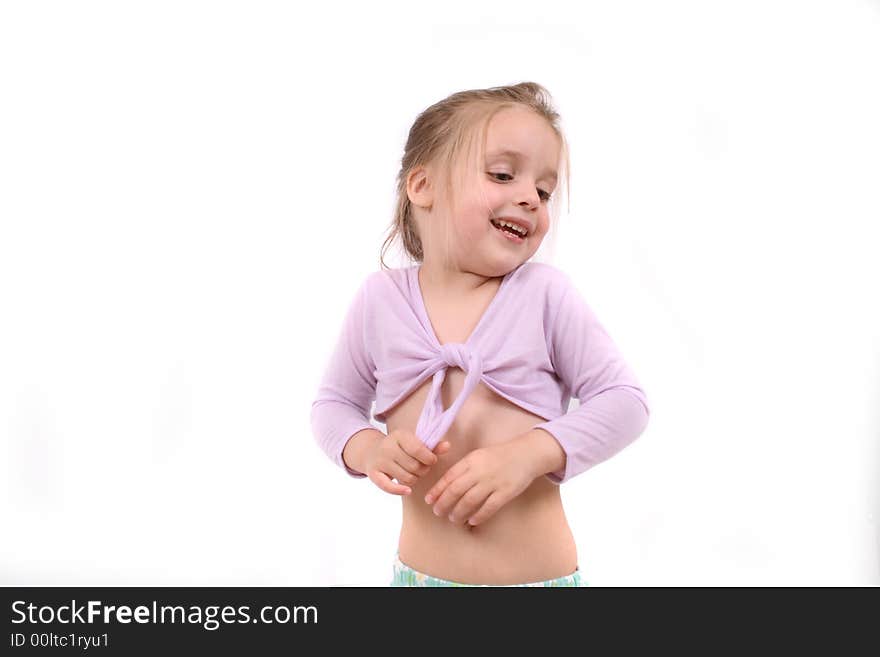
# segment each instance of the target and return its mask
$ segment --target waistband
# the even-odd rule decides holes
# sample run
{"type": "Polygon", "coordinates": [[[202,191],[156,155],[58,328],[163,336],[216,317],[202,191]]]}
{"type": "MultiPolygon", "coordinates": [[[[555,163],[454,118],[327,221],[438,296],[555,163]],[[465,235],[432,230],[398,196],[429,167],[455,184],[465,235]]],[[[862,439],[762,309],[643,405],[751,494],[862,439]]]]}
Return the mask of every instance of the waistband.
{"type": "Polygon", "coordinates": [[[506,587],[584,587],[588,585],[582,578],[580,568],[576,567],[575,571],[567,575],[553,579],[519,584],[504,585],[472,584],[462,583],[435,577],[415,570],[402,562],[399,557],[399,552],[395,552],[395,556],[392,581],[391,586],[443,587],[485,587],[489,586],[506,587]]]}

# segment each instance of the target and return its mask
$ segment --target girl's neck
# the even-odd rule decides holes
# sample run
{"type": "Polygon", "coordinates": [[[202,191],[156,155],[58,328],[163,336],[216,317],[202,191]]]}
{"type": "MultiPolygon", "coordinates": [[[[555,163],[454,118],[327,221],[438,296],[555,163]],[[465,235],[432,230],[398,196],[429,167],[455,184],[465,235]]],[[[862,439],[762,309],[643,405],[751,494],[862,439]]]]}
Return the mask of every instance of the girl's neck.
{"type": "Polygon", "coordinates": [[[458,269],[453,266],[446,267],[428,262],[423,262],[418,269],[419,282],[422,290],[428,289],[441,292],[445,296],[468,296],[476,292],[488,284],[499,281],[503,277],[490,277],[458,269]]]}

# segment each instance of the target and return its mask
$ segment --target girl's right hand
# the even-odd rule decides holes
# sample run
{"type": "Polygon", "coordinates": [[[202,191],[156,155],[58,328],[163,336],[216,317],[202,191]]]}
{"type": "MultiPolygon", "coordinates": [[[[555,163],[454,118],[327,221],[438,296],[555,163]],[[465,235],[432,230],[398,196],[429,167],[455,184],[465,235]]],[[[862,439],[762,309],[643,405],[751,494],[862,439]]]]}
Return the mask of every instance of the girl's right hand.
{"type": "Polygon", "coordinates": [[[372,482],[381,489],[392,494],[407,495],[420,477],[427,473],[432,465],[436,463],[439,455],[448,451],[451,445],[448,441],[441,441],[432,452],[413,432],[397,428],[384,438],[374,442],[365,455],[366,473],[372,482]],[[396,479],[400,483],[395,483],[392,479],[396,479]]]}

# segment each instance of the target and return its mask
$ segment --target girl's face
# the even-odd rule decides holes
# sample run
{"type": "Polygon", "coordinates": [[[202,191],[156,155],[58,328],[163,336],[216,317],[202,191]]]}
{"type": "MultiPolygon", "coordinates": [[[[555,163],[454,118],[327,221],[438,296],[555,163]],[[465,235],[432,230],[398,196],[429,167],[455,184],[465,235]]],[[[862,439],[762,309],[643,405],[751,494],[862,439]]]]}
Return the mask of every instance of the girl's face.
{"type": "Polygon", "coordinates": [[[549,228],[548,197],[556,188],[557,176],[556,169],[560,154],[560,141],[546,120],[528,109],[516,107],[499,111],[488,124],[485,159],[481,164],[480,175],[459,193],[451,219],[461,266],[487,276],[502,276],[532,257],[539,247],[549,228]],[[496,227],[498,220],[507,220],[527,228],[526,237],[511,239],[507,230],[496,227]]]}

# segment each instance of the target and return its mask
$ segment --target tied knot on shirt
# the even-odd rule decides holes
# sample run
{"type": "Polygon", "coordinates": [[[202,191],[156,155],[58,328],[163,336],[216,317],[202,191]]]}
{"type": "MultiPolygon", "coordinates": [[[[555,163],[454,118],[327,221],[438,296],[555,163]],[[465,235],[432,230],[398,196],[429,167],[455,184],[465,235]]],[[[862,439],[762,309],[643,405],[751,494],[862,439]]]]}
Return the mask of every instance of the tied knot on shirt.
{"type": "Polygon", "coordinates": [[[442,362],[440,368],[434,373],[432,385],[416,428],[416,434],[428,448],[433,450],[448,430],[463,404],[482,377],[483,371],[482,357],[477,349],[473,349],[462,343],[447,343],[440,346],[439,358],[442,362]],[[450,407],[443,411],[441,391],[448,367],[460,367],[466,374],[462,389],[450,407]]]}
{"type": "Polygon", "coordinates": [[[457,367],[468,373],[473,369],[482,371],[482,361],[478,350],[468,348],[465,344],[459,343],[446,343],[441,346],[440,356],[447,365],[457,367]]]}

